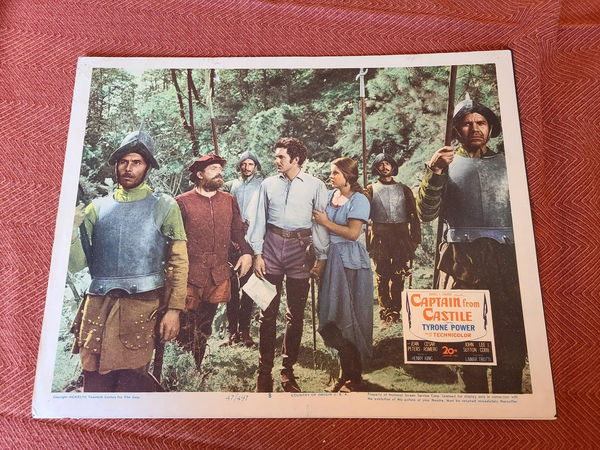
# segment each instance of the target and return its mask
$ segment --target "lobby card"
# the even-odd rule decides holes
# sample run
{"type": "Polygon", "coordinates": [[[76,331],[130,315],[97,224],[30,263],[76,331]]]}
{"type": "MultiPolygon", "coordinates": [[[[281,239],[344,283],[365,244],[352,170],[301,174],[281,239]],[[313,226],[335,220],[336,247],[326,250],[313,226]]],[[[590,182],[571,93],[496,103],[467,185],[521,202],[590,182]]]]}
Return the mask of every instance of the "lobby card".
{"type": "MultiPolygon", "coordinates": [[[[470,418],[554,419],[555,405],[521,136],[511,51],[443,54],[336,57],[215,58],[80,58],[78,63],[32,407],[33,417],[293,417],[470,418]],[[291,392],[282,371],[290,350],[283,348],[289,295],[296,295],[298,287],[282,280],[273,354],[264,351],[272,344],[260,308],[251,305],[248,329],[232,331],[227,302],[201,305],[215,315],[195,336],[201,347],[186,346],[180,336],[158,344],[161,330],[109,335],[99,330],[110,317],[125,316],[133,297],[142,303],[169,295],[169,272],[154,274],[152,286],[117,291],[118,270],[138,270],[143,265],[129,262],[102,280],[104,292],[97,295],[100,257],[111,245],[110,232],[88,215],[92,209],[102,218],[104,205],[122,205],[136,200],[124,186],[130,178],[110,156],[129,143],[128,136],[144,141],[156,162],[144,174],[144,189],[166,204],[198,187],[189,167],[203,156],[215,154],[222,158],[222,179],[226,183],[249,181],[242,171],[240,157],[252,153],[255,173],[266,180],[283,175],[275,142],[288,136],[300,140],[308,151],[301,171],[332,188],[332,162],[346,156],[357,164],[359,188],[376,185],[382,176],[377,162],[385,159],[397,166],[389,185],[406,186],[401,198],[415,197],[418,211],[393,209],[393,215],[411,217],[420,234],[409,257],[390,273],[397,286],[386,293],[380,278],[382,258],[373,252],[373,239],[381,229],[372,201],[356,246],[366,246],[371,267],[361,263],[373,278],[373,293],[352,288],[343,295],[368,307],[345,325],[363,334],[349,334],[340,323],[333,323],[350,346],[363,349],[352,380],[340,370],[340,353],[332,349],[323,321],[325,302],[323,279],[307,288],[300,340],[292,370],[299,391],[291,392]],[[493,156],[507,183],[504,200],[494,204],[498,183],[484,181],[464,198],[483,198],[483,215],[503,214],[501,238],[492,223],[465,232],[455,221],[465,215],[443,196],[443,233],[438,232],[438,218],[424,210],[421,189],[439,168],[432,155],[448,141],[456,163],[469,133],[460,127],[479,128],[482,124],[453,121],[470,100],[485,106],[486,131],[467,138],[481,143],[480,160],[493,156]],[[505,290],[520,301],[508,306],[492,275],[483,286],[468,274],[489,264],[493,255],[497,269],[509,267],[518,277],[505,290]],[[137,370],[148,386],[120,378],[117,367],[93,364],[119,352],[112,345],[146,350],[137,367],[124,356],[123,370],[137,370]],[[266,359],[273,358],[271,392],[256,392],[266,359]],[[465,269],[449,278],[443,291],[434,282],[436,268],[448,272],[453,267],[465,269]],[[100,392],[89,391],[94,375],[120,379],[100,392]],[[109,309],[98,314],[97,326],[82,326],[96,300],[109,309]],[[497,379],[497,370],[508,362],[518,371],[511,382],[497,379]],[[87,221],[89,252],[76,219],[84,214],[87,221]],[[436,249],[452,243],[453,265],[447,252],[436,258],[436,249]],[[464,374],[475,370],[480,381],[474,389],[464,374]],[[478,257],[460,250],[476,241],[478,257]],[[506,352],[507,343],[518,334],[516,352],[506,352]],[[498,260],[498,249],[510,249],[498,260]]],[[[148,221],[167,220],[160,211],[139,221],[137,231],[120,235],[121,248],[110,248],[115,261],[139,258],[140,240],[154,246],[156,242],[136,235],[138,246],[126,246],[148,221]]],[[[306,239],[307,234],[274,221],[282,239],[306,239]]],[[[165,310],[156,311],[135,324],[160,324],[165,310]]],[[[226,216],[219,216],[207,233],[229,229],[226,216]]],[[[287,218],[306,208],[291,194],[287,218]]],[[[244,297],[235,275],[231,278],[231,299],[244,297]]],[[[253,202],[254,216],[241,217],[248,227],[261,211],[257,202],[253,202]]],[[[394,252],[402,238],[392,231],[388,248],[394,252]]],[[[127,223],[126,213],[110,217],[113,224],[127,223]]],[[[231,267],[236,266],[239,248],[230,248],[231,267]]],[[[208,268],[218,258],[215,253],[202,258],[208,268]]],[[[180,327],[185,328],[189,315],[181,311],[180,327]]],[[[174,232],[164,225],[152,234],[174,232]]],[[[169,252],[157,258],[168,267],[169,252]]],[[[337,241],[329,237],[328,258],[337,241]]],[[[171,246],[173,236],[160,243],[171,246]]]]}

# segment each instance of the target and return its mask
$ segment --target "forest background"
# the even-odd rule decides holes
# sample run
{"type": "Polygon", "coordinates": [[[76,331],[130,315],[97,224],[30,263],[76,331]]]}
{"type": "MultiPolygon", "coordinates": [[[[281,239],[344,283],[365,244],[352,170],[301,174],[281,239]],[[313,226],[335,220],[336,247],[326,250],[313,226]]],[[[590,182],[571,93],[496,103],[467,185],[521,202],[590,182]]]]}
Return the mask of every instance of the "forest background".
{"type": "MultiPolygon", "coordinates": [[[[121,69],[93,69],[80,176],[79,200],[86,203],[115,189],[112,168],[106,162],[128,132],[139,129],[141,122],[154,141],[156,158],[161,167],[150,172],[148,181],[154,190],[176,196],[191,188],[187,168],[196,157],[216,151],[228,161],[224,171],[225,180],[236,178],[235,164],[240,154],[249,149],[261,161],[263,176],[275,174],[273,144],[282,136],[298,137],[308,148],[308,159],[303,169],[326,182],[331,161],[340,156],[353,157],[359,164],[362,182],[362,134],[358,74],[360,69],[309,69],[153,70],[134,72],[121,69]]],[[[401,167],[396,179],[416,190],[430,155],[443,145],[446,123],[449,67],[422,67],[369,69],[365,76],[366,93],[365,112],[368,183],[376,181],[369,171],[375,156],[382,152],[392,155],[401,167]]],[[[195,370],[193,358],[176,344],[167,344],[163,369],[163,383],[169,390],[241,392],[253,391],[258,358],[257,350],[243,347],[218,347],[224,331],[224,314],[218,314],[201,374],[195,370]]],[[[374,356],[365,369],[366,391],[454,392],[458,389],[454,373],[446,366],[404,365],[402,351],[402,329],[400,323],[382,330],[378,326],[378,309],[374,295],[374,356]]],[[[70,324],[89,282],[87,270],[67,276],[52,391],[81,390],[79,357],[71,354],[72,336],[69,331],[70,324]]],[[[306,314],[301,354],[296,375],[306,392],[321,392],[337,375],[337,362],[318,337],[317,351],[313,353],[310,299],[306,314]]],[[[467,94],[499,113],[495,65],[458,66],[456,88],[456,104],[467,94]]],[[[412,288],[431,288],[437,226],[435,222],[422,225],[423,241],[415,256],[412,288]]],[[[503,143],[501,137],[490,141],[491,147],[502,152],[503,143]]],[[[524,376],[525,391],[531,391],[527,369],[524,376]]],[[[283,331],[283,318],[278,321],[278,343],[283,331]]],[[[258,339],[256,316],[252,324],[252,335],[258,339]]]]}

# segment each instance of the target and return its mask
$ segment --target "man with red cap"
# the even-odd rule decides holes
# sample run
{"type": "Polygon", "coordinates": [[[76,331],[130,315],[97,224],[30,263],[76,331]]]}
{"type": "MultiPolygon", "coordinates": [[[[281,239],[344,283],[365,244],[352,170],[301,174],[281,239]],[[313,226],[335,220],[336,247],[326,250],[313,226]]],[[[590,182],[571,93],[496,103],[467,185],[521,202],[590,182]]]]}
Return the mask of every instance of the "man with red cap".
{"type": "Polygon", "coordinates": [[[189,257],[189,270],[185,310],[181,318],[181,326],[178,341],[193,354],[197,369],[200,370],[208,339],[212,332],[212,323],[219,303],[230,301],[232,267],[228,263],[228,249],[231,241],[239,247],[242,254],[232,269],[244,277],[252,264],[252,250],[244,238],[245,228],[236,199],[230,194],[219,190],[224,184],[222,170],[226,163],[225,159],[215,154],[209,154],[198,159],[189,167],[190,179],[196,186],[191,190],[175,198],[180,207],[187,236],[187,249],[189,257]]]}

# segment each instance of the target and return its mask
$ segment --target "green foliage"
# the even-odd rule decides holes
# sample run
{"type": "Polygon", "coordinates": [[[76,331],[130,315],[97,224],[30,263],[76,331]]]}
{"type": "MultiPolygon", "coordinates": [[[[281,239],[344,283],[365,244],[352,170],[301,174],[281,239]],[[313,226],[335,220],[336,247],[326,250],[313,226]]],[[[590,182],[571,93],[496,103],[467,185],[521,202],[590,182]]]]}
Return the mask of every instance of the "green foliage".
{"type": "MultiPolygon", "coordinates": [[[[248,149],[258,156],[267,175],[273,172],[273,145],[280,136],[289,135],[299,137],[310,151],[307,169],[324,178],[330,168],[315,163],[327,163],[339,156],[347,156],[362,162],[361,106],[355,69],[241,69],[218,71],[212,100],[219,151],[230,163],[224,172],[227,179],[237,176],[233,165],[240,153],[248,149]]],[[[127,132],[137,129],[142,121],[155,142],[156,153],[161,169],[150,173],[150,182],[159,190],[175,195],[189,188],[186,168],[193,160],[191,135],[184,125],[170,70],[150,70],[137,75],[118,69],[95,69],[93,73],[81,176],[86,194],[102,195],[104,180],[114,175],[105,162],[127,132]]],[[[370,69],[366,77],[366,137],[368,153],[368,172],[375,155],[383,151],[392,155],[405,167],[398,178],[410,185],[417,183],[424,163],[432,152],[442,145],[445,127],[448,67],[429,67],[370,69]]],[[[465,93],[499,111],[494,65],[459,66],[457,77],[456,102],[461,101],[465,93]]],[[[208,70],[193,70],[192,77],[199,96],[193,99],[194,132],[201,154],[215,152],[207,97],[209,93],[208,70]]],[[[186,70],[175,70],[183,101],[183,114],[190,123],[186,70]]]]}
{"type": "MultiPolygon", "coordinates": [[[[216,116],[220,150],[225,157],[234,162],[244,150],[250,150],[260,159],[265,173],[274,172],[273,157],[273,145],[281,136],[296,136],[304,142],[309,152],[309,158],[314,161],[329,162],[336,156],[333,147],[341,128],[341,119],[350,112],[347,105],[353,101],[353,92],[356,88],[352,78],[356,71],[341,70],[224,70],[218,72],[219,81],[215,88],[214,107],[216,116]]],[[[232,170],[226,172],[225,176],[235,176],[232,170]]]]}
{"type": "Polygon", "coordinates": [[[56,354],[56,359],[52,383],[52,392],[69,391],[77,390],[81,388],[81,384],[79,380],[81,369],[80,359],[78,355],[72,354],[73,336],[70,331],[71,325],[75,318],[80,303],[91,280],[87,269],[75,274],[68,273],[64,293],[56,354]]]}

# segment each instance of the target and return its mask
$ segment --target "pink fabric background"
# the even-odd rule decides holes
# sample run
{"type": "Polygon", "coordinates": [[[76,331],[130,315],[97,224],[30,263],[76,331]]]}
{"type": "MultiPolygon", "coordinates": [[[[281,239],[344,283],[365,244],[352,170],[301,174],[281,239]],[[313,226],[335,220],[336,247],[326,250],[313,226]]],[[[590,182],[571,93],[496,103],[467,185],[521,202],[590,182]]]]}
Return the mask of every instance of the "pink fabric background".
{"type": "Polygon", "coordinates": [[[213,448],[279,448],[424,447],[434,445],[453,447],[592,447],[600,441],[600,365],[597,346],[600,323],[600,289],[596,278],[600,263],[600,185],[598,172],[600,129],[600,4],[594,0],[508,0],[503,2],[407,1],[388,0],[224,1],[218,2],[181,0],[100,2],[3,0],[0,4],[0,293],[0,447],[166,447],[201,445],[213,448]],[[31,399],[77,60],[77,56],[238,56],[395,54],[502,49],[513,50],[518,94],[558,410],[557,421],[341,420],[32,420],[31,399]]]}

